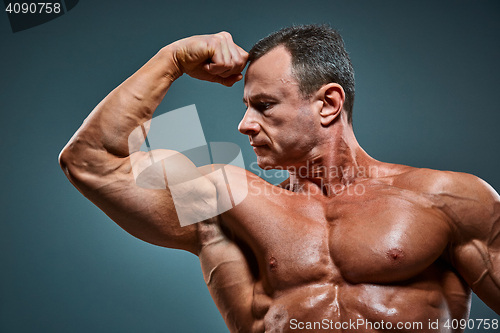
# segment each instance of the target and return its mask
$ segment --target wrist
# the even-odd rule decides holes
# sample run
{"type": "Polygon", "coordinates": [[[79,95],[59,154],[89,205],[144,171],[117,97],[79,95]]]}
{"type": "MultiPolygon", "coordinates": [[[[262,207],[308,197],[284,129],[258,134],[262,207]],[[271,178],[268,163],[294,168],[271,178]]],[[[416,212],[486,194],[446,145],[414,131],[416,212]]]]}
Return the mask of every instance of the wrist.
{"type": "Polygon", "coordinates": [[[159,59],[163,65],[163,76],[172,82],[179,78],[183,73],[175,56],[175,51],[171,44],[164,47],[159,51],[157,55],[159,59]]]}

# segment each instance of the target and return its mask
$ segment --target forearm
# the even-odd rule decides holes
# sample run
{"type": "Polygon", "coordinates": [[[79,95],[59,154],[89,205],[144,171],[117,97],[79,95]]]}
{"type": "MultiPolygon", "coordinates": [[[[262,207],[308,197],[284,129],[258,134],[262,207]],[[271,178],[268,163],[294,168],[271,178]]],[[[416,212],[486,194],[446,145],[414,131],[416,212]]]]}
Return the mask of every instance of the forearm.
{"type": "Polygon", "coordinates": [[[173,81],[182,74],[173,60],[172,53],[168,46],[161,50],[141,68],[134,74],[115,89],[95,108],[69,142],[61,154],[61,164],[65,164],[70,160],[74,160],[76,154],[82,159],[88,159],[85,164],[90,163],[99,163],[100,157],[105,157],[108,153],[118,157],[125,157],[129,155],[130,150],[128,138],[132,130],[151,119],[156,108],[161,102],[173,81]]]}

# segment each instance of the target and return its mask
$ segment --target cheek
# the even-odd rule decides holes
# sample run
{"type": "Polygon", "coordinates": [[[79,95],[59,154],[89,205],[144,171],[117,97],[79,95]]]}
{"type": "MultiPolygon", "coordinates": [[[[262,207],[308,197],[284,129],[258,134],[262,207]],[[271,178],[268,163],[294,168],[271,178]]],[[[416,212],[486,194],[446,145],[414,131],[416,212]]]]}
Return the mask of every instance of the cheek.
{"type": "Polygon", "coordinates": [[[288,127],[284,133],[278,137],[279,145],[282,151],[291,157],[296,158],[300,158],[311,151],[318,143],[317,129],[314,126],[310,119],[304,119],[304,121],[300,121],[288,127]]]}
{"type": "Polygon", "coordinates": [[[296,138],[298,142],[299,146],[313,146],[318,143],[318,127],[314,120],[315,120],[310,111],[309,110],[301,112],[294,123],[294,128],[293,132],[296,134],[296,138]]]}
{"type": "Polygon", "coordinates": [[[287,117],[275,117],[267,130],[272,130],[271,136],[277,144],[277,149],[288,154],[303,153],[313,148],[318,142],[318,131],[319,129],[315,121],[312,110],[307,107],[302,107],[297,110],[297,108],[292,106],[288,106],[286,111],[287,117]]]}

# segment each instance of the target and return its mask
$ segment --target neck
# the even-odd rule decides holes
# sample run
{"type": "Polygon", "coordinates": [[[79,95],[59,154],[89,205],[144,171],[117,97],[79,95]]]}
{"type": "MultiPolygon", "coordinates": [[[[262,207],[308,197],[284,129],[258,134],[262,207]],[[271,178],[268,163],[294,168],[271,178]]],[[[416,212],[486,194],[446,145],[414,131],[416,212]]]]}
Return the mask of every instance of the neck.
{"type": "Polygon", "coordinates": [[[321,193],[327,196],[332,196],[343,190],[348,186],[362,179],[370,178],[376,175],[377,161],[369,156],[359,145],[352,130],[352,126],[342,117],[338,122],[334,124],[325,132],[325,136],[322,144],[313,149],[310,156],[305,162],[299,165],[288,168],[290,175],[290,189],[294,191],[305,191],[308,193],[321,193]]]}

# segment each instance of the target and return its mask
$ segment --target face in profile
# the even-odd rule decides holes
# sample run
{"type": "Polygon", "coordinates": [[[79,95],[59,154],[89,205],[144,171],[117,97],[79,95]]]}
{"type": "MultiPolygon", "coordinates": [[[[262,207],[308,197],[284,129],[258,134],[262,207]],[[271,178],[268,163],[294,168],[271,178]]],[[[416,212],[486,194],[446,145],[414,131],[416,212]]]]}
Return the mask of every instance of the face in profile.
{"type": "Polygon", "coordinates": [[[247,108],[246,112],[238,128],[241,133],[247,135],[256,155],[259,168],[284,168],[302,165],[309,159],[313,157],[312,149],[319,144],[317,133],[321,125],[312,110],[312,100],[304,99],[299,89],[299,83],[292,73],[291,56],[284,47],[280,46],[275,48],[260,58],[251,63],[246,72],[244,94],[243,100],[247,108]]]}

